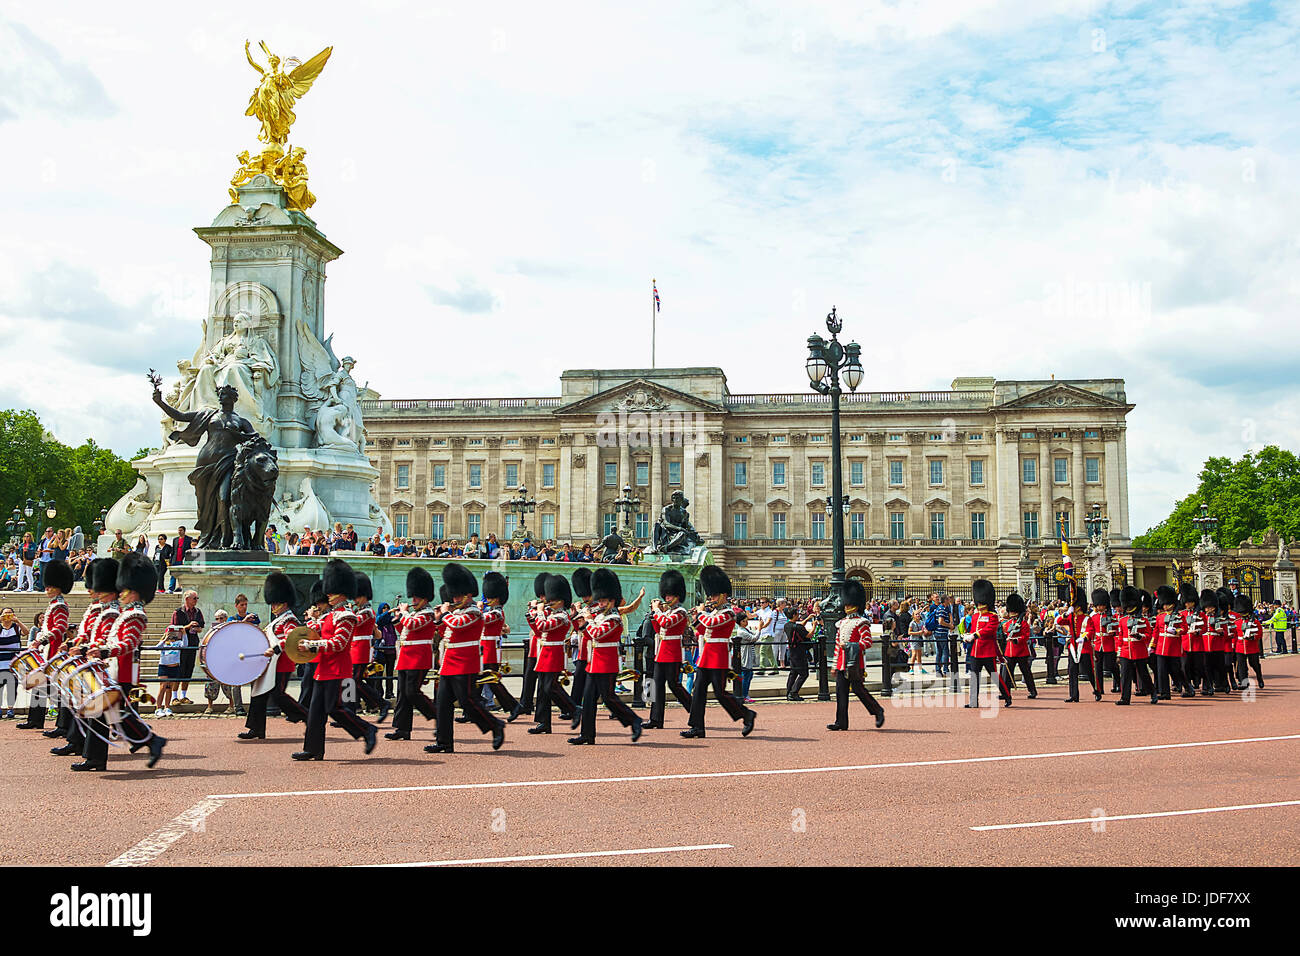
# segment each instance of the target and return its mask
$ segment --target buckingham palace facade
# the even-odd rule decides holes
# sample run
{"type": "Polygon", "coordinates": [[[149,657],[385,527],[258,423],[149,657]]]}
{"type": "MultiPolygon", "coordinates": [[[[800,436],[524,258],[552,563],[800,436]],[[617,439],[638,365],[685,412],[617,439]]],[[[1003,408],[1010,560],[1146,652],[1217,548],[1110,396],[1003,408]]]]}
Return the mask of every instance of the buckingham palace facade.
{"type": "MultiPolygon", "coordinates": [[[[685,493],[693,523],[719,562],[743,585],[779,593],[785,586],[814,586],[830,574],[830,398],[819,394],[732,394],[721,368],[574,370],[563,372],[558,397],[379,400],[363,402],[369,457],[380,474],[374,490],[398,537],[466,539],[471,533],[511,536],[517,519],[508,504],[524,485],[537,510],[525,519],[534,537],[588,544],[621,525],[641,544],[673,491],[685,493]],[[640,503],[625,526],[614,504],[627,486],[640,503]]],[[[982,576],[1013,584],[1023,545],[1059,561],[1058,527],[1083,546],[1082,517],[1098,502],[1110,520],[1108,542],[1120,561],[1131,555],[1125,431],[1129,405],[1119,379],[998,381],[991,378],[959,378],[948,391],[845,393],[841,404],[846,547],[848,573],[872,584],[876,594],[908,593],[982,576]]]]}

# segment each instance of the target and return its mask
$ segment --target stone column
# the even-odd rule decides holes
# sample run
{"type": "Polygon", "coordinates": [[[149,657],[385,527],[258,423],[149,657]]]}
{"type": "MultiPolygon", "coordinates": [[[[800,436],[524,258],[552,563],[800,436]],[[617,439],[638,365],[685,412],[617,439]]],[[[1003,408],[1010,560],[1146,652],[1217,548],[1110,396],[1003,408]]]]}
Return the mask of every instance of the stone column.
{"type": "Polygon", "coordinates": [[[996,530],[989,529],[1000,540],[1017,542],[1022,536],[1020,491],[1019,434],[1018,429],[1004,426],[996,431],[996,461],[997,503],[996,530]]]}
{"type": "Polygon", "coordinates": [[[812,490],[809,484],[809,474],[806,433],[792,433],[790,437],[791,451],[789,485],[792,503],[788,533],[791,538],[808,538],[811,533],[809,512],[807,501],[812,490]]]}
{"type": "Polygon", "coordinates": [[[930,531],[925,501],[931,496],[928,480],[926,457],[925,433],[918,431],[908,431],[906,435],[909,453],[908,466],[908,497],[910,501],[909,523],[913,529],[919,529],[922,538],[930,538],[930,531]]]}
{"type": "Polygon", "coordinates": [[[1084,533],[1083,519],[1086,513],[1085,494],[1086,489],[1084,465],[1083,429],[1070,429],[1070,435],[1072,442],[1072,467],[1071,471],[1073,512],[1071,516],[1071,535],[1084,533]]]}
{"type": "Polygon", "coordinates": [[[731,536],[731,529],[724,525],[724,502],[728,481],[724,460],[725,436],[724,432],[710,432],[708,436],[709,441],[708,448],[710,473],[709,484],[710,489],[708,518],[711,532],[719,539],[731,536]]]}
{"type": "Polygon", "coordinates": [[[1104,444],[1104,490],[1107,513],[1111,520],[1111,533],[1124,540],[1129,537],[1127,506],[1127,489],[1123,474],[1123,456],[1120,450],[1121,431],[1115,428],[1103,428],[1102,433],[1104,444]]]}
{"type": "Polygon", "coordinates": [[[868,512],[867,533],[870,538],[883,539],[887,537],[887,509],[883,506],[888,497],[886,486],[886,461],[885,450],[886,432],[870,432],[868,438],[870,445],[868,488],[868,496],[871,504],[868,512]]]}
{"type": "Polygon", "coordinates": [[[582,505],[581,528],[585,539],[594,542],[601,538],[600,510],[599,503],[601,486],[600,449],[596,442],[596,433],[584,433],[585,448],[581,452],[575,453],[575,468],[581,462],[586,472],[585,479],[586,493],[582,505]]]}
{"type": "Polygon", "coordinates": [[[573,442],[574,438],[573,434],[561,433],[557,439],[558,458],[556,498],[559,504],[557,519],[557,535],[562,538],[572,540],[574,536],[574,517],[573,500],[575,485],[573,462],[573,442]]]}
{"type": "Polygon", "coordinates": [[[413,436],[412,443],[412,450],[415,457],[414,466],[414,475],[411,491],[413,506],[413,533],[422,536],[427,536],[429,523],[427,502],[430,496],[430,490],[428,484],[428,469],[430,436],[413,436]]]}
{"type": "Polygon", "coordinates": [[[750,537],[770,537],[771,533],[770,519],[768,507],[768,491],[770,476],[770,465],[767,459],[768,434],[750,434],[750,443],[752,450],[749,468],[749,492],[753,502],[750,517],[750,537]]]}
{"type": "MultiPolygon", "coordinates": [[[[466,482],[464,454],[466,439],[463,435],[454,435],[449,437],[451,456],[447,481],[447,498],[450,504],[447,519],[447,536],[451,536],[459,524],[464,512],[463,506],[466,482]]],[[[494,513],[490,506],[485,511],[483,535],[490,531],[501,534],[500,516],[499,512],[494,513]]]]}
{"type": "Polygon", "coordinates": [[[619,435],[619,451],[620,455],[619,474],[617,485],[618,495],[620,495],[623,485],[631,486],[635,494],[636,488],[632,474],[631,457],[631,451],[628,434],[622,431],[619,435]]]}
{"type": "Polygon", "coordinates": [[[649,497],[648,502],[644,501],[642,506],[650,517],[650,523],[652,527],[664,504],[664,478],[663,435],[656,427],[652,433],[651,453],[652,451],[649,497]]]}
{"type": "Polygon", "coordinates": [[[1197,590],[1217,589],[1223,586],[1223,553],[1217,544],[1204,535],[1202,541],[1193,549],[1194,571],[1197,590]]]}
{"type": "Polygon", "coordinates": [[[1289,560],[1289,556],[1284,551],[1273,564],[1274,576],[1274,595],[1285,607],[1295,610],[1300,606],[1297,602],[1297,572],[1296,565],[1289,560]]]}
{"type": "Polygon", "coordinates": [[[393,499],[393,469],[392,450],[394,446],[394,438],[389,436],[382,436],[377,439],[378,455],[378,462],[376,466],[379,472],[377,483],[377,496],[379,500],[390,503],[390,521],[392,517],[391,503],[393,499]]]}
{"type": "Polygon", "coordinates": [[[968,459],[965,452],[965,431],[955,433],[955,445],[951,446],[954,452],[945,459],[946,478],[950,494],[951,504],[948,510],[946,534],[950,538],[969,539],[971,530],[966,502],[969,473],[968,459]]]}
{"type": "MultiPolygon", "coordinates": [[[[504,467],[501,453],[503,438],[499,435],[485,437],[485,453],[484,472],[482,482],[482,494],[488,511],[493,511],[498,515],[504,516],[506,512],[500,507],[504,489],[504,467]]],[[[463,528],[460,523],[463,521],[464,507],[458,508],[457,528],[453,535],[463,537],[463,528]]]]}

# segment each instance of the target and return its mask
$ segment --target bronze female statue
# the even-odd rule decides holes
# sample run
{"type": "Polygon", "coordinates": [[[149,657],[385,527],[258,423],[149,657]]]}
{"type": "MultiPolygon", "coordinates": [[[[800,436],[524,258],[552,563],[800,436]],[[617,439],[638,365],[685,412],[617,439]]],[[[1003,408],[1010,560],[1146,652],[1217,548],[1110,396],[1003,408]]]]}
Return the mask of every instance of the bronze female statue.
{"type": "Polygon", "coordinates": [[[195,469],[189,474],[189,481],[194,487],[197,500],[198,519],[195,527],[203,533],[197,547],[201,549],[225,549],[230,547],[235,534],[229,511],[232,478],[235,468],[237,452],[241,443],[260,438],[250,422],[233,411],[239,392],[231,385],[222,386],[218,391],[219,409],[208,408],[183,413],[164,402],[159,386],[155,385],[152,398],[155,403],[175,421],[187,423],[185,429],[171,432],[169,439],[196,446],[205,434],[207,439],[197,456],[195,469]]]}

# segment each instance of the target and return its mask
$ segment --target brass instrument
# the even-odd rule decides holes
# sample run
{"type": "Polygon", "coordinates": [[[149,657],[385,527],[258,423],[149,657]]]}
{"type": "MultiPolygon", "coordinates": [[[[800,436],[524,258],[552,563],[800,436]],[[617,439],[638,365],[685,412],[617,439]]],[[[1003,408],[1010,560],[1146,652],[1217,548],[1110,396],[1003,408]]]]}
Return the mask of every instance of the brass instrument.
{"type": "Polygon", "coordinates": [[[318,639],[317,633],[309,627],[302,625],[291,630],[285,635],[284,644],[284,653],[297,664],[304,664],[309,663],[318,655],[316,651],[300,647],[303,641],[313,641],[318,639]]]}
{"type": "Polygon", "coordinates": [[[567,670],[559,673],[557,680],[561,686],[568,686],[570,683],[570,676],[567,670]]]}
{"type": "Polygon", "coordinates": [[[616,679],[618,682],[635,681],[640,680],[642,676],[641,672],[634,669],[627,669],[618,673],[616,679]]]}
{"type": "Polygon", "coordinates": [[[131,703],[138,706],[144,704],[153,704],[156,702],[154,697],[148,693],[147,689],[142,685],[134,686],[129,695],[129,699],[131,703]]]}
{"type": "Polygon", "coordinates": [[[476,686],[482,686],[490,684],[499,684],[501,681],[501,675],[493,671],[485,671],[480,673],[476,680],[476,686]]]}
{"type": "Polygon", "coordinates": [[[363,673],[365,677],[373,677],[382,676],[384,672],[384,663],[376,661],[367,664],[363,673]]]}

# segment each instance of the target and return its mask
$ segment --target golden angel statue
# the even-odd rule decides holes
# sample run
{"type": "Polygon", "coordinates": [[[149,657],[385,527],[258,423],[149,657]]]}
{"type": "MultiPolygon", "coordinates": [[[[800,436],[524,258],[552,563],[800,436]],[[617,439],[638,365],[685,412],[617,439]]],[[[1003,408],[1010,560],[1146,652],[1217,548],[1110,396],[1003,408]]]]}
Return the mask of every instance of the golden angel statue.
{"type": "Polygon", "coordinates": [[[289,72],[281,72],[281,59],[273,54],[262,40],[258,43],[267,57],[267,69],[260,66],[252,57],[249,40],[245,42],[247,61],[262,77],[251,98],[245,115],[256,117],[261,122],[258,141],[283,147],[288,139],[290,128],[296,117],[292,110],[295,101],[307,93],[330,57],[333,48],[329,46],[303,64],[293,57],[283,61],[289,72]]]}

